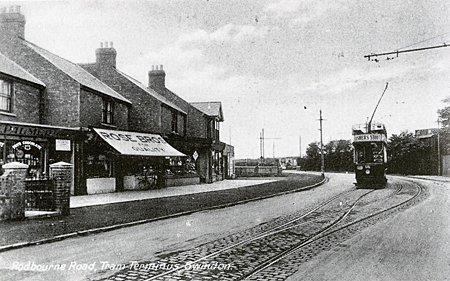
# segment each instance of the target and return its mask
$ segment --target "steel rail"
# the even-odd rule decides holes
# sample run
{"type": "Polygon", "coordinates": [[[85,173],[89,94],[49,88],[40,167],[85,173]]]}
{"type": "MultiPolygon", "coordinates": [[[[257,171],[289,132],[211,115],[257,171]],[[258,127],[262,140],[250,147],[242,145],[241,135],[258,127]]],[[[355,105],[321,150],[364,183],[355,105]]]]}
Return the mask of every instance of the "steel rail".
{"type": "Polygon", "coordinates": [[[347,211],[339,217],[336,221],[322,229],[315,234],[304,241],[294,246],[290,249],[284,251],[271,258],[260,265],[250,274],[243,278],[247,279],[251,277],[269,267],[275,263],[297,251],[304,246],[309,244],[313,241],[315,241],[317,237],[330,229],[338,224],[347,217],[350,212],[354,209],[356,205],[362,198],[375,191],[376,190],[372,190],[360,196],[357,199],[347,211]]]}
{"type": "MultiPolygon", "coordinates": [[[[399,207],[406,204],[410,202],[419,196],[423,192],[423,188],[419,183],[414,183],[418,189],[415,195],[400,203],[370,215],[366,217],[362,218],[350,223],[343,226],[330,232],[326,233],[330,228],[336,225],[346,217],[344,217],[337,222],[333,225],[328,226],[307,240],[285,251],[270,259],[263,264],[257,267],[258,268],[248,275],[243,279],[247,279],[255,275],[288,256],[293,254],[299,251],[304,247],[314,242],[329,236],[335,233],[358,223],[369,219],[399,207]]],[[[401,191],[402,187],[396,191],[401,191]]],[[[344,215],[347,216],[349,212],[344,215]]],[[[368,194],[363,195],[362,197],[368,194]]]]}
{"type": "MultiPolygon", "coordinates": [[[[303,214],[289,221],[265,231],[251,238],[247,239],[241,241],[228,246],[210,254],[190,262],[186,263],[184,266],[194,264],[200,262],[209,258],[214,257],[224,252],[242,245],[250,243],[254,241],[259,240],[268,236],[273,235],[285,230],[312,222],[320,219],[324,217],[319,217],[313,220],[314,221],[309,221],[299,224],[288,227],[287,226],[296,222],[304,218],[312,213],[329,204],[340,197],[347,193],[355,190],[351,190],[345,191],[336,195],[315,207],[303,214]]],[[[180,270],[180,268],[175,268],[170,270],[148,278],[148,281],[165,276],[180,270]]]]}

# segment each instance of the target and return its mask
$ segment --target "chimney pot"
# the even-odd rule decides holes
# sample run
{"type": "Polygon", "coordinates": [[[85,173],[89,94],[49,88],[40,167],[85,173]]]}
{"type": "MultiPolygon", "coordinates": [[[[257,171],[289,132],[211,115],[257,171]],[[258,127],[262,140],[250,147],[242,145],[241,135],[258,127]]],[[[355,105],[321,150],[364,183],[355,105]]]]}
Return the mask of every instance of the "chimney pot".
{"type": "Polygon", "coordinates": [[[19,37],[20,38],[25,38],[25,22],[26,24],[25,17],[20,12],[20,6],[15,5],[17,6],[1,7],[0,28],[0,37],[5,38],[10,38],[10,39],[19,37]]]}
{"type": "Polygon", "coordinates": [[[113,43],[111,42],[103,41],[105,42],[100,42],[100,48],[96,49],[95,54],[96,52],[96,63],[101,66],[104,66],[116,68],[116,59],[117,53],[115,49],[113,49],[113,43]]]}
{"type": "Polygon", "coordinates": [[[163,65],[152,65],[152,69],[148,74],[149,80],[148,87],[153,89],[159,92],[163,93],[165,88],[165,73],[163,70],[163,65]]]}

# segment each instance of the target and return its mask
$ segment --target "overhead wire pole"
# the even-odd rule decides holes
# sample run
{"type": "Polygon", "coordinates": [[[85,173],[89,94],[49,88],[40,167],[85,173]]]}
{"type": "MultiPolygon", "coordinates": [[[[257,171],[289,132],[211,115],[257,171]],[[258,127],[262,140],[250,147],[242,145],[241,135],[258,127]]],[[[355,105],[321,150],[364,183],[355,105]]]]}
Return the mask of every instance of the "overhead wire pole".
{"type": "Polygon", "coordinates": [[[437,122],[438,126],[437,137],[437,146],[438,170],[438,176],[442,175],[441,174],[441,165],[440,148],[440,120],[438,117],[437,122]]]}
{"type": "Polygon", "coordinates": [[[323,133],[322,122],[323,120],[322,115],[322,111],[321,108],[319,112],[320,114],[320,119],[319,117],[320,125],[320,138],[321,162],[321,175],[324,176],[324,161],[323,144],[323,136],[322,131],[323,133]]]}
{"type": "Polygon", "coordinates": [[[299,153],[300,159],[302,157],[301,144],[301,134],[299,137],[299,153]]]}
{"type": "MultiPolygon", "coordinates": [[[[264,135],[264,127],[260,133],[260,149],[261,159],[264,159],[265,155],[265,140],[270,139],[268,140],[273,139],[271,140],[282,139],[280,138],[275,137],[273,138],[266,138],[264,135]]],[[[273,156],[275,159],[275,143],[273,143],[273,156]]]]}

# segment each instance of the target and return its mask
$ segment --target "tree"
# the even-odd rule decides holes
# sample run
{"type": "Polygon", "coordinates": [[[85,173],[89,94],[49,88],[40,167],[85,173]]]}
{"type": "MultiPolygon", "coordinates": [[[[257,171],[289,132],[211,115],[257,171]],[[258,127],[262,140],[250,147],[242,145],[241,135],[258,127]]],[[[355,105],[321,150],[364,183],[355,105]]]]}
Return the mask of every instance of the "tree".
{"type": "Polygon", "coordinates": [[[410,174],[414,174],[423,173],[420,163],[429,156],[429,152],[430,148],[428,144],[420,141],[411,133],[406,131],[396,135],[392,135],[389,139],[388,148],[389,158],[389,166],[388,171],[391,173],[410,174]]]}
{"type": "Polygon", "coordinates": [[[353,171],[353,150],[351,145],[351,141],[347,140],[333,140],[325,145],[325,166],[326,170],[333,171],[353,171]]]}
{"type": "MultiPolygon", "coordinates": [[[[334,140],[324,145],[325,170],[330,171],[353,171],[353,152],[350,140],[334,140]]],[[[320,171],[321,163],[320,143],[314,142],[308,145],[306,152],[306,156],[301,159],[301,167],[306,170],[320,171]]]]}
{"type": "Polygon", "coordinates": [[[321,162],[320,149],[320,145],[318,142],[314,142],[309,144],[306,150],[306,155],[303,162],[303,169],[305,170],[320,171],[321,162]]]}
{"type": "Polygon", "coordinates": [[[444,155],[450,154],[450,97],[448,97],[442,101],[447,105],[443,108],[438,110],[438,114],[442,127],[442,131],[441,129],[440,134],[441,154],[444,155]]]}

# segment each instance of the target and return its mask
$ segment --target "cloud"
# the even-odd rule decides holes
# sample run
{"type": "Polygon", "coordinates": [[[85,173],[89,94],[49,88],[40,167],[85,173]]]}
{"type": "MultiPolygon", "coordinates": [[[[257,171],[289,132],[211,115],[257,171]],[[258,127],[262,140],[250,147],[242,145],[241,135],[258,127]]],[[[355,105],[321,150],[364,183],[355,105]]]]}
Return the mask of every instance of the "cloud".
{"type": "MultiPolygon", "coordinates": [[[[406,77],[410,77],[419,73],[428,72],[431,66],[427,63],[408,67],[399,64],[395,65],[390,65],[387,67],[365,68],[362,67],[358,68],[345,68],[338,72],[333,73],[329,75],[320,77],[320,81],[310,81],[302,89],[303,92],[317,92],[338,94],[368,83],[377,82],[384,83],[390,81],[403,79],[406,77]]],[[[434,67],[439,68],[439,63],[434,67]]]]}
{"type": "Polygon", "coordinates": [[[260,37],[264,37],[268,31],[266,27],[262,27],[251,25],[238,25],[231,23],[229,23],[211,32],[201,29],[199,29],[191,33],[181,35],[177,40],[176,44],[183,45],[187,45],[191,43],[201,43],[208,44],[214,42],[240,42],[251,38],[260,37]]]}
{"type": "Polygon", "coordinates": [[[329,10],[340,6],[339,3],[341,1],[334,1],[328,0],[324,1],[304,0],[303,1],[297,0],[278,0],[268,4],[264,7],[264,11],[270,14],[273,14],[277,19],[283,18],[287,18],[291,20],[295,24],[304,24],[319,18],[325,15],[329,10]]]}

